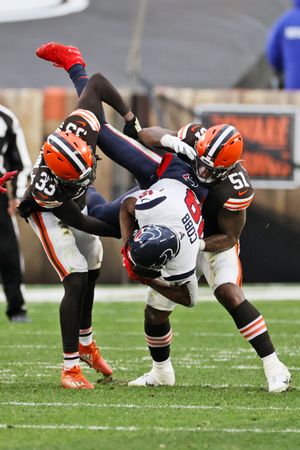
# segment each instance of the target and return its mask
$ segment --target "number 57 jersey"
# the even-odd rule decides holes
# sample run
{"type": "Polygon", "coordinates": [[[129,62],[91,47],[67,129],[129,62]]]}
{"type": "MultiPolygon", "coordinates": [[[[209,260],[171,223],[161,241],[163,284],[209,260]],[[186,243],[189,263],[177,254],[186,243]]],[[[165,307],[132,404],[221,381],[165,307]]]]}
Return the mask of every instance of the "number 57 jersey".
{"type": "Polygon", "coordinates": [[[253,200],[254,192],[248,173],[241,163],[238,163],[229,173],[224,179],[209,187],[208,194],[203,206],[202,211],[205,222],[204,238],[214,234],[218,234],[222,232],[218,225],[218,212],[223,209],[233,213],[238,211],[247,209],[253,200]]]}
{"type": "Polygon", "coordinates": [[[201,211],[201,204],[192,190],[178,180],[168,179],[161,179],[152,185],[151,188],[145,191],[139,191],[133,194],[137,199],[135,206],[135,216],[139,226],[140,227],[152,224],[165,226],[176,232],[180,240],[180,249],[178,254],[173,260],[169,261],[161,271],[163,278],[169,281],[180,282],[194,275],[197,255],[199,248],[199,240],[203,231],[203,223],[201,211]]]}

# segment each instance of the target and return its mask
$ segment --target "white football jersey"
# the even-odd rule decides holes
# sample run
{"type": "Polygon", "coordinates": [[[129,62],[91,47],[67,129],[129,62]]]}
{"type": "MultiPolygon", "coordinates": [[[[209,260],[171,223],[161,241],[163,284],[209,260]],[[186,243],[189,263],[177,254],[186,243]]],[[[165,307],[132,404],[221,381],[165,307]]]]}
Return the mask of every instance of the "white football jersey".
{"type": "Polygon", "coordinates": [[[145,191],[138,191],[130,196],[135,196],[137,200],[135,207],[135,215],[140,228],[147,225],[161,225],[170,228],[177,233],[180,240],[180,250],[177,256],[173,260],[169,261],[161,271],[163,278],[169,281],[179,282],[185,280],[193,275],[195,271],[197,254],[199,249],[199,240],[202,234],[203,222],[201,212],[201,204],[192,190],[182,183],[176,180],[170,179],[161,179],[145,191]]]}

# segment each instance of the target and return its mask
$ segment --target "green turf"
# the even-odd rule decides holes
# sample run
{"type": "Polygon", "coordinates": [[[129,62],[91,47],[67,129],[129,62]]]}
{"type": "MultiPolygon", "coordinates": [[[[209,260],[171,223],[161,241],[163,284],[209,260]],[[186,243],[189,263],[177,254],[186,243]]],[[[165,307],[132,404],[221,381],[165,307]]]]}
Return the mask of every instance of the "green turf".
{"type": "MultiPolygon", "coordinates": [[[[229,315],[216,303],[203,303],[192,309],[177,308],[172,317],[174,336],[172,348],[172,357],[177,379],[176,387],[146,388],[129,388],[126,383],[149,369],[150,362],[143,334],[143,303],[96,303],[94,310],[94,327],[97,340],[102,347],[103,353],[114,369],[114,380],[109,384],[98,383],[93,391],[69,391],[60,387],[61,347],[57,304],[30,304],[31,324],[15,324],[6,322],[3,304],[0,311],[0,449],[38,450],[149,449],[248,449],[290,449],[300,449],[300,399],[299,390],[300,302],[255,302],[266,320],[279,356],[292,370],[294,387],[284,394],[268,394],[260,361],[248,344],[240,337],[229,315]]],[[[90,381],[96,382],[99,376],[87,367],[84,371],[90,381]]]]}

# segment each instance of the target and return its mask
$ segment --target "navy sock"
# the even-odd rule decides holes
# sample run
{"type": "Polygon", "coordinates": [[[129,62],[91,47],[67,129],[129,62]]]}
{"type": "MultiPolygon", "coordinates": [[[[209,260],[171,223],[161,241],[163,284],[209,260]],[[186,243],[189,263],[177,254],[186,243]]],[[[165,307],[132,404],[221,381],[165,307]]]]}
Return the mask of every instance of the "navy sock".
{"type": "Polygon", "coordinates": [[[79,98],[88,80],[88,76],[84,67],[80,64],[74,64],[68,71],[70,77],[74,85],[78,95],[79,98]]]}

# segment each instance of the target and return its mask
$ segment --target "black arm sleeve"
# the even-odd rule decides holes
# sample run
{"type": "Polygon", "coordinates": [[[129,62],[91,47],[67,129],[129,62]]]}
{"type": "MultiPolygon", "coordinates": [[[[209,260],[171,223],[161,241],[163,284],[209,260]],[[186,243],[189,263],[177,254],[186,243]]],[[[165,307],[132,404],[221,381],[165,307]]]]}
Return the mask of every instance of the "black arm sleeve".
{"type": "Polygon", "coordinates": [[[126,103],[116,88],[111,84],[109,80],[104,77],[101,73],[96,73],[90,78],[81,95],[78,102],[78,108],[80,108],[92,111],[100,120],[104,118],[103,108],[101,103],[102,101],[106,103],[118,112],[122,117],[126,115],[130,110],[129,106],[126,103]]]}
{"type": "Polygon", "coordinates": [[[95,235],[99,236],[121,238],[120,231],[117,227],[115,227],[93,217],[91,217],[81,213],[79,206],[73,201],[69,200],[59,207],[52,210],[53,214],[61,220],[65,224],[84,232],[95,235]]]}

